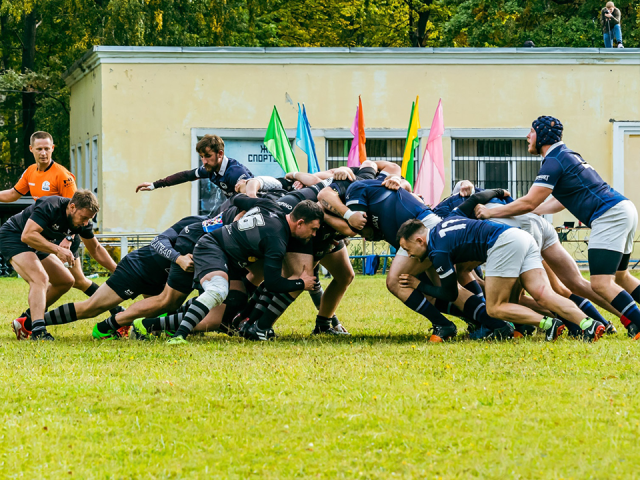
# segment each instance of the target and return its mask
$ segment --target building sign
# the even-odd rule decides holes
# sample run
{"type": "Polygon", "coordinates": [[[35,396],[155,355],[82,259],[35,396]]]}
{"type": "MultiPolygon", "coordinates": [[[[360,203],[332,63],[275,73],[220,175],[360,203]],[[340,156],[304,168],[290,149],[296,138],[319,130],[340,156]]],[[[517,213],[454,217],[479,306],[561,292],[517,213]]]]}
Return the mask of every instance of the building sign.
{"type": "Polygon", "coordinates": [[[225,140],[225,153],[228,157],[236,159],[250,170],[254,176],[269,175],[277,178],[284,176],[284,172],[280,166],[267,149],[262,140],[238,140],[232,139],[230,140],[225,140]]]}

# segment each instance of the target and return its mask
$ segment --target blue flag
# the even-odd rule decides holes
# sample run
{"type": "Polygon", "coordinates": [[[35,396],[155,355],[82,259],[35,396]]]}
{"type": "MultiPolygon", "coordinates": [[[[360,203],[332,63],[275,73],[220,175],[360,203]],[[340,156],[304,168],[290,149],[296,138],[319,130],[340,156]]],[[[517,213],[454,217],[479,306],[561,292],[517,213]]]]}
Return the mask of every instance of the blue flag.
{"type": "Polygon", "coordinates": [[[300,108],[300,104],[298,104],[299,109],[296,138],[296,144],[308,157],[308,173],[317,173],[320,171],[316,151],[315,144],[311,132],[311,128],[306,113],[305,107],[300,108]]]}

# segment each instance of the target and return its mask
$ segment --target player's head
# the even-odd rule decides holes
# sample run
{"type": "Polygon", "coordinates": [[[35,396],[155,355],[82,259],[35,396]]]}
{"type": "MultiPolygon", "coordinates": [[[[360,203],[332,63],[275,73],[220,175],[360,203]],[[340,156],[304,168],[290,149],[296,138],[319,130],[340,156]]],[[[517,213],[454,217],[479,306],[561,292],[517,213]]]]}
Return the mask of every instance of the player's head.
{"type": "Polygon", "coordinates": [[[67,214],[69,222],[75,227],[86,226],[89,222],[99,211],[99,205],[97,199],[93,193],[85,189],[80,189],[75,192],[67,208],[67,214]]]}
{"type": "Polygon", "coordinates": [[[420,220],[412,219],[403,223],[397,233],[397,239],[401,247],[406,250],[409,255],[422,261],[426,258],[427,252],[428,239],[429,231],[420,220]]]}
{"type": "Polygon", "coordinates": [[[294,237],[307,241],[314,236],[319,228],[324,217],[324,213],[322,207],[316,203],[309,200],[304,200],[295,206],[290,215],[291,225],[291,232],[294,237]]]}
{"type": "Polygon", "coordinates": [[[249,179],[245,178],[241,178],[243,179],[238,180],[235,185],[234,190],[236,193],[240,193],[242,194],[246,193],[246,185],[249,179]]]}
{"type": "Polygon", "coordinates": [[[559,119],[549,116],[539,116],[532,124],[531,130],[527,137],[528,143],[528,152],[535,155],[541,154],[541,147],[547,145],[552,145],[562,140],[563,130],[563,126],[559,119]]]}
{"type": "Polygon", "coordinates": [[[220,136],[206,134],[196,145],[196,149],[206,170],[210,172],[218,170],[224,158],[224,142],[220,136]]]}
{"type": "Polygon", "coordinates": [[[37,163],[44,164],[49,163],[51,160],[52,153],[55,147],[52,136],[48,132],[38,131],[31,135],[29,148],[37,163]]]}

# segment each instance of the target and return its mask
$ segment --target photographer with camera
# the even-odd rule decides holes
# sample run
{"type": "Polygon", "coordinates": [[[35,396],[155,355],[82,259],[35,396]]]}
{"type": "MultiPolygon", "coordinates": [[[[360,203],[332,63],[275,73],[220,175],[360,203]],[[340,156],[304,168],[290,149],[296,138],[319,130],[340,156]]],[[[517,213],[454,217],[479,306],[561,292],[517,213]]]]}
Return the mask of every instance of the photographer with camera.
{"type": "Polygon", "coordinates": [[[605,48],[613,48],[612,39],[612,34],[617,43],[617,48],[624,48],[622,44],[622,37],[620,24],[621,22],[621,14],[619,9],[615,7],[614,2],[607,2],[605,8],[601,9],[600,22],[603,29],[603,33],[605,48]]]}

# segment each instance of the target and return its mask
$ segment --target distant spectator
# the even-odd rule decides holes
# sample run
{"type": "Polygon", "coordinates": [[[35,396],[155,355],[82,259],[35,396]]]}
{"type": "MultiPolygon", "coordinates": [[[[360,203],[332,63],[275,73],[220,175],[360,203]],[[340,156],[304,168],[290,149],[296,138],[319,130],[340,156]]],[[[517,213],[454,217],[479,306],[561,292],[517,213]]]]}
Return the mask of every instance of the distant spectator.
{"type": "Polygon", "coordinates": [[[612,34],[616,41],[618,48],[624,48],[622,44],[621,24],[621,15],[620,10],[616,8],[613,2],[608,2],[601,12],[600,21],[602,25],[605,48],[613,48],[612,39],[612,34]]]}
{"type": "Polygon", "coordinates": [[[532,40],[528,40],[526,41],[525,41],[523,46],[526,48],[532,48],[536,46],[532,40]]]}

